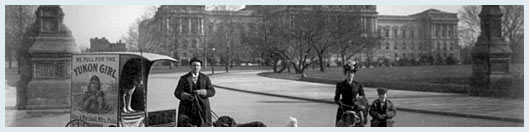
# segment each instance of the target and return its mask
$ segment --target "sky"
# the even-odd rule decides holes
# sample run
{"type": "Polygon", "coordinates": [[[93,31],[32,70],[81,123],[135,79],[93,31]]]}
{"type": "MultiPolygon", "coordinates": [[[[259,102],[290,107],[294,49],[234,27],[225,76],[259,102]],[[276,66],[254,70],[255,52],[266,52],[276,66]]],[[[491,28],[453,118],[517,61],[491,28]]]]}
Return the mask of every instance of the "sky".
{"type": "MultiPolygon", "coordinates": [[[[83,49],[89,47],[91,38],[100,38],[104,37],[112,43],[119,41],[126,33],[130,25],[135,22],[136,19],[143,15],[149,5],[119,6],[121,5],[92,5],[88,6],[82,5],[66,5],[61,7],[65,14],[63,22],[72,32],[74,38],[78,46],[83,49]]],[[[435,6],[419,5],[405,6],[401,5],[397,6],[381,5],[377,5],[377,10],[380,15],[409,15],[421,12],[425,10],[433,8],[447,12],[456,13],[462,6],[453,5],[447,6],[435,6]]]]}

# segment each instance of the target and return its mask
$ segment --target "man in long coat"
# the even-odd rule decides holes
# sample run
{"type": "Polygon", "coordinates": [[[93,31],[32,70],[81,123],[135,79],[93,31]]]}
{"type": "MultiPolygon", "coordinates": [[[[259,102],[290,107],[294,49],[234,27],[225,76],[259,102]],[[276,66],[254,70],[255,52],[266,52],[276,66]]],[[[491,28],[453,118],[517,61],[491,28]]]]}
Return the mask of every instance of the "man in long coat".
{"type": "Polygon", "coordinates": [[[178,111],[178,119],[177,126],[192,126],[203,127],[212,126],[211,109],[210,110],[209,98],[215,95],[215,91],[208,76],[200,72],[202,64],[201,60],[195,59],[191,59],[190,63],[192,71],[182,76],[181,77],[176,88],[174,92],[175,97],[180,100],[178,111]]]}

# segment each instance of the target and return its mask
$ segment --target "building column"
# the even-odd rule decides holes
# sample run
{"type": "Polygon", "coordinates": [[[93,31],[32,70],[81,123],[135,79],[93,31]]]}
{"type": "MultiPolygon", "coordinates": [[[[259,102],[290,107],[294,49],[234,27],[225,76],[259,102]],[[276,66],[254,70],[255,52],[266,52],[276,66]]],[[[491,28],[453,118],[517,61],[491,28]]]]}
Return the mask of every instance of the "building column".
{"type": "Polygon", "coordinates": [[[179,33],[182,33],[182,18],[180,17],[178,17],[178,21],[179,21],[178,27],[179,33]]]}
{"type": "Polygon", "coordinates": [[[192,30],[192,18],[189,18],[187,19],[188,23],[188,27],[187,27],[189,32],[187,33],[190,34],[191,34],[192,30]]]}

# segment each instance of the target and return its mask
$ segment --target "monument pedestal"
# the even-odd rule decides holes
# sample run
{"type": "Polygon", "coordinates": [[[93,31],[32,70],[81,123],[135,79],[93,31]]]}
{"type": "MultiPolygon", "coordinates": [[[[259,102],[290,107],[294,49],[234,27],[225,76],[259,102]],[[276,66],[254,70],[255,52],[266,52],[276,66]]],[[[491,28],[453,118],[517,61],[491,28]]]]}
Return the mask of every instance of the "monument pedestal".
{"type": "Polygon", "coordinates": [[[471,88],[468,92],[469,95],[482,96],[512,96],[513,92],[513,80],[510,74],[510,58],[512,51],[501,36],[501,20],[502,14],[498,5],[489,5],[485,6],[482,6],[482,10],[479,16],[481,19],[481,33],[472,52],[473,62],[473,72],[471,80],[471,88]]]}
{"type": "Polygon", "coordinates": [[[31,61],[33,68],[33,79],[27,84],[27,102],[25,108],[34,110],[37,109],[68,109],[70,106],[71,70],[71,58],[72,54],[80,52],[70,31],[62,22],[64,14],[59,6],[39,6],[37,13],[37,18],[36,23],[39,28],[38,36],[34,38],[35,40],[33,46],[28,50],[32,57],[31,61]]]}
{"type": "Polygon", "coordinates": [[[71,80],[67,80],[45,79],[40,79],[36,80],[32,80],[28,85],[28,100],[27,104],[26,109],[30,110],[41,109],[66,109],[70,108],[70,90],[71,80]]]}

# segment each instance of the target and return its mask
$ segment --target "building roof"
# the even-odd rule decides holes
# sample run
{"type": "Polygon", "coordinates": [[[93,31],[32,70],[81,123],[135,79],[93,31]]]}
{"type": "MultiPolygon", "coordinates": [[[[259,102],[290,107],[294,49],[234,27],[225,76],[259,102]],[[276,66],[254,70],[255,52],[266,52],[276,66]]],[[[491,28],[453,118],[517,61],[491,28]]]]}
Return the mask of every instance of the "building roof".
{"type": "Polygon", "coordinates": [[[165,60],[172,61],[176,62],[177,60],[173,58],[168,56],[151,53],[129,52],[93,52],[89,53],[81,53],[76,55],[80,55],[116,55],[128,55],[133,56],[140,57],[152,62],[156,61],[165,60]]]}

